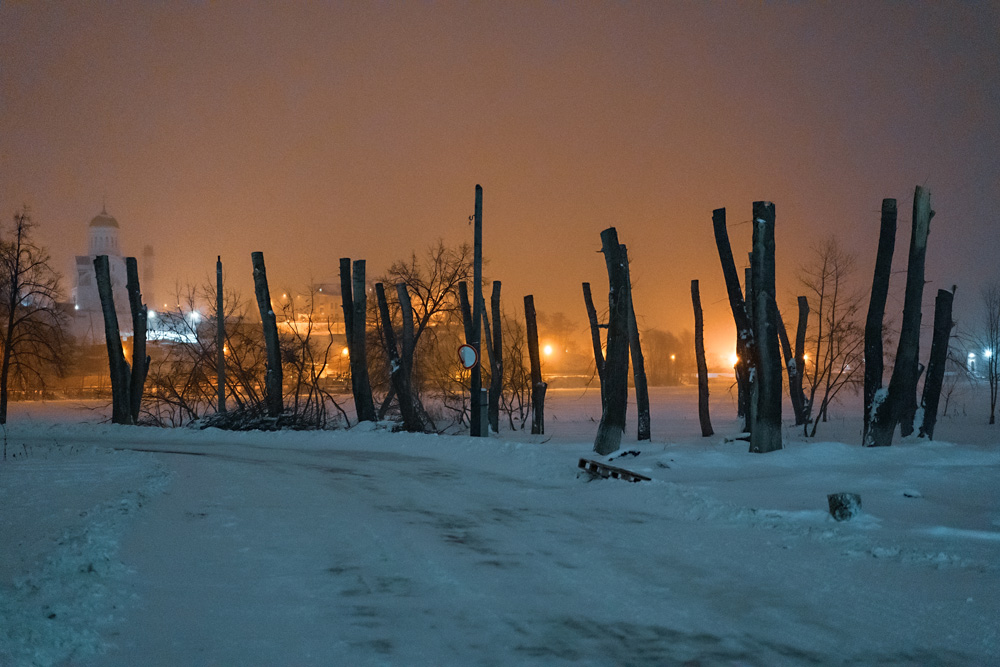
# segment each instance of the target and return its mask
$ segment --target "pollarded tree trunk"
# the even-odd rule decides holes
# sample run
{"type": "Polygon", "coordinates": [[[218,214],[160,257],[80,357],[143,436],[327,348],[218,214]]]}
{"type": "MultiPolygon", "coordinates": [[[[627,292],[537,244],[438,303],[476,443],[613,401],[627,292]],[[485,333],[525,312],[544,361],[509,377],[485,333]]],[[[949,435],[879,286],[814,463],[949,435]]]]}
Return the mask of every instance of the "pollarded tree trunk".
{"type": "Polygon", "coordinates": [[[150,357],[146,355],[147,332],[147,307],[142,302],[138,274],[136,257],[126,257],[127,290],[133,326],[133,343],[130,385],[129,411],[132,424],[137,424],[138,420],[144,388],[150,362],[150,357]]]}
{"type": "MultiPolygon", "coordinates": [[[[474,213],[474,249],[472,317],[472,336],[468,344],[474,348],[478,358],[482,360],[481,339],[481,326],[483,301],[482,294],[482,242],[483,188],[477,184],[475,190],[474,213]]],[[[484,424],[482,424],[482,385],[481,364],[477,364],[470,371],[471,378],[470,383],[470,406],[471,410],[470,423],[470,434],[474,437],[481,437],[488,434],[484,424]]]]}
{"type": "Polygon", "coordinates": [[[377,421],[368,367],[367,348],[367,305],[366,260],[354,260],[352,273],[353,287],[352,301],[353,311],[351,326],[351,343],[349,349],[352,385],[357,393],[356,404],[358,408],[357,417],[359,421],[377,421]],[[357,385],[353,383],[357,377],[357,385]]]}
{"type": "Polygon", "coordinates": [[[595,360],[595,365],[601,387],[602,406],[605,399],[604,385],[605,361],[600,332],[600,327],[593,301],[589,282],[582,283],[584,299],[588,317],[595,360]]]}
{"type": "Polygon", "coordinates": [[[930,207],[930,192],[917,185],[914,197],[913,215],[902,323],[895,362],[886,397],[880,404],[876,396],[874,413],[870,427],[870,445],[875,446],[890,446],[896,424],[900,424],[900,433],[904,437],[912,433],[912,424],[916,406],[916,386],[920,373],[919,358],[919,334],[926,248],[929,226],[933,213],[930,207]]]}
{"type": "Polygon", "coordinates": [[[628,354],[628,309],[629,301],[626,259],[621,251],[616,229],[612,227],[601,232],[602,246],[609,276],[609,315],[604,387],[605,395],[601,419],[595,440],[594,451],[602,455],[610,454],[619,448],[624,429],[627,396],[628,354]]]}
{"type": "Polygon", "coordinates": [[[705,355],[703,329],[703,316],[700,298],[699,280],[691,280],[691,291],[695,322],[694,326],[695,346],[698,374],[699,418],[703,437],[711,436],[714,432],[711,424],[709,410],[709,393],[707,363],[705,355]]]}
{"type": "MultiPolygon", "coordinates": [[[[424,426],[415,407],[409,385],[410,379],[407,373],[407,366],[398,348],[385,294],[383,283],[375,283],[375,289],[379,309],[383,339],[390,372],[390,376],[403,421],[403,428],[408,431],[419,432],[424,430],[424,426]]],[[[412,339],[412,309],[410,316],[411,325],[410,334],[412,339]]],[[[401,302],[401,310],[406,310],[401,302]]],[[[404,358],[406,346],[404,342],[404,358]]]]}
{"type": "Polygon", "coordinates": [[[108,255],[101,255],[94,258],[96,281],[104,319],[106,344],[109,360],[110,377],[112,390],[112,424],[131,424],[130,397],[131,371],[124,355],[112,290],[108,255]]]}
{"type": "Polygon", "coordinates": [[[538,342],[536,315],[533,299],[533,295],[526,295],[524,299],[526,332],[528,348],[532,389],[531,399],[532,403],[532,421],[531,434],[544,434],[544,400],[547,384],[542,380],[538,342]]]}
{"type": "Polygon", "coordinates": [[[775,213],[774,205],[769,202],[754,202],[753,207],[753,272],[754,338],[756,345],[758,362],[755,381],[757,401],[755,419],[751,429],[751,452],[763,453],[782,449],[781,418],[781,400],[782,392],[781,363],[776,326],[775,275],[775,250],[774,235],[775,213]]]}
{"type": "Polygon", "coordinates": [[[923,418],[919,428],[919,436],[933,440],[933,435],[947,358],[950,333],[953,326],[952,311],[954,291],[939,290],[936,298],[933,337],[922,398],[923,418]]]}
{"type": "Polygon", "coordinates": [[[345,322],[345,336],[348,348],[352,393],[358,422],[377,420],[368,371],[366,336],[367,301],[365,273],[366,265],[365,260],[354,260],[353,267],[351,258],[340,258],[340,277],[343,309],[345,322]]]}
{"type": "Polygon", "coordinates": [[[749,425],[749,412],[748,407],[750,371],[753,343],[753,334],[733,256],[726,226],[726,211],[724,207],[713,211],[713,228],[737,335],[736,350],[738,359],[735,368],[736,377],[740,399],[738,408],[739,416],[744,418],[744,431],[749,425]]]}
{"type": "Polygon", "coordinates": [[[492,324],[492,336],[484,307],[483,312],[486,337],[491,343],[488,350],[490,354],[491,374],[488,401],[488,417],[490,425],[494,432],[499,432],[499,409],[503,383],[503,352],[502,329],[501,300],[501,281],[493,281],[491,298],[492,324]]]}
{"type": "Polygon", "coordinates": [[[799,395],[802,408],[801,423],[797,415],[797,425],[803,425],[809,422],[811,411],[811,405],[805,397],[803,389],[803,378],[805,370],[805,340],[807,329],[808,317],[810,310],[807,297],[800,295],[797,299],[798,309],[798,319],[795,343],[795,363],[797,371],[794,392],[799,395]]]}
{"type": "Polygon", "coordinates": [[[780,310],[776,309],[777,319],[777,326],[782,353],[785,362],[789,386],[789,394],[797,426],[805,424],[805,399],[801,389],[801,380],[799,367],[796,361],[780,310]]]}
{"type": "Polygon", "coordinates": [[[226,413],[226,376],[225,347],[225,322],[222,263],[220,254],[217,258],[216,313],[216,337],[217,353],[216,357],[217,373],[217,412],[226,413]]]}
{"type": "Polygon", "coordinates": [[[895,241],[897,222],[897,203],[895,199],[887,198],[882,201],[879,239],[870,301],[865,325],[863,407],[863,432],[862,441],[865,446],[872,445],[870,430],[876,394],[882,386],[884,362],[883,339],[882,335],[885,309],[887,299],[895,241]]]}
{"type": "Polygon", "coordinates": [[[276,324],[276,316],[272,309],[263,255],[259,250],[251,254],[256,298],[261,319],[266,350],[265,399],[268,416],[278,417],[283,410],[283,399],[282,395],[283,381],[280,348],[276,324]]]}
{"type": "Polygon", "coordinates": [[[651,439],[650,410],[648,387],[644,363],[631,289],[628,254],[626,246],[622,243],[621,252],[625,267],[629,301],[628,308],[628,324],[629,346],[633,371],[637,409],[637,440],[642,441],[651,439]]]}

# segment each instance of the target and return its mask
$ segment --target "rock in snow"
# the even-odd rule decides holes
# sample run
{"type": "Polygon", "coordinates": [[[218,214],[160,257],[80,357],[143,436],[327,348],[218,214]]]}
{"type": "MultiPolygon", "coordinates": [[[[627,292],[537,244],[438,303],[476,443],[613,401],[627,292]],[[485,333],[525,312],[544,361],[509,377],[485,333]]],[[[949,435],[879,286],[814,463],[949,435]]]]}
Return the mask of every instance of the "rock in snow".
{"type": "Polygon", "coordinates": [[[861,509],[861,498],[859,494],[841,492],[828,495],[829,510],[834,519],[838,521],[844,521],[849,520],[859,514],[861,509]]]}

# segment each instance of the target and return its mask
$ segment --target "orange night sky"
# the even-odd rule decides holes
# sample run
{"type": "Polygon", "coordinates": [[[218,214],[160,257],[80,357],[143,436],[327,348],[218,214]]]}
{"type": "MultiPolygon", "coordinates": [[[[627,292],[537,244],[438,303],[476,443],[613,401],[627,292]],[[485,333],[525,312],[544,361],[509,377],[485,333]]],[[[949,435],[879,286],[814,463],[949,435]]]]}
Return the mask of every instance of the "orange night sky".
{"type": "MultiPolygon", "coordinates": [[[[996,3],[692,3],[686,2],[310,3],[159,2],[7,3],[0,4],[0,212],[5,222],[23,204],[28,204],[57,266],[68,275],[73,254],[85,252],[87,224],[103,205],[119,220],[126,253],[139,255],[144,244],[155,246],[157,301],[181,285],[213,276],[215,256],[222,254],[230,282],[251,294],[250,251],[264,250],[272,285],[283,290],[337,277],[338,257],[366,258],[370,276],[440,238],[451,244],[470,240],[474,185],[483,184],[486,276],[503,281],[506,308],[513,309],[531,292],[540,312],[563,312],[585,328],[580,283],[590,281],[601,299],[607,283],[598,233],[613,224],[630,249],[636,308],[645,328],[692,329],[689,280],[700,278],[710,356],[731,350],[733,330],[711,228],[711,209],[726,206],[738,263],[749,247],[752,200],[775,201],[779,304],[789,310],[799,289],[794,273],[811,242],[832,233],[858,254],[859,285],[870,284],[882,197],[901,200],[895,269],[904,270],[913,186],[927,185],[936,211],[928,249],[925,326],[936,289],[957,284],[956,318],[971,317],[979,283],[1000,273],[1000,10],[996,3]]],[[[896,289],[888,313],[898,317],[903,295],[896,289]]]]}

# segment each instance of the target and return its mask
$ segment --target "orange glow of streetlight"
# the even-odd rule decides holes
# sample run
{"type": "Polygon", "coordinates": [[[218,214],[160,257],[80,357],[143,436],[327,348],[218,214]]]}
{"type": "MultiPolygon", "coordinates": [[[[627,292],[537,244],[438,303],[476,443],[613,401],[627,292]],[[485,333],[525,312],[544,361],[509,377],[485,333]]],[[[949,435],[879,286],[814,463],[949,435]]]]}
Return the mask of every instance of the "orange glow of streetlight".
{"type": "Polygon", "coordinates": [[[553,349],[551,345],[545,345],[543,349],[545,356],[551,356],[553,352],[553,349]]]}

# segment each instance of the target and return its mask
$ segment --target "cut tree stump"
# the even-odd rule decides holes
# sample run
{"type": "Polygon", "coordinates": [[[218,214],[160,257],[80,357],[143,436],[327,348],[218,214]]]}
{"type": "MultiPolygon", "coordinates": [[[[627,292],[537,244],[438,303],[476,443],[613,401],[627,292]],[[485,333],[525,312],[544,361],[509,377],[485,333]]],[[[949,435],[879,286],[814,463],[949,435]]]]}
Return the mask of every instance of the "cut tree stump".
{"type": "Polygon", "coordinates": [[[647,481],[651,481],[651,478],[628,470],[589,459],[581,458],[578,463],[578,467],[588,472],[595,477],[620,479],[631,482],[647,481]]]}

